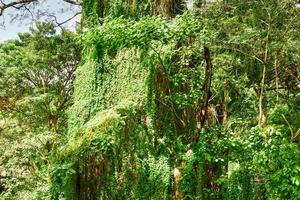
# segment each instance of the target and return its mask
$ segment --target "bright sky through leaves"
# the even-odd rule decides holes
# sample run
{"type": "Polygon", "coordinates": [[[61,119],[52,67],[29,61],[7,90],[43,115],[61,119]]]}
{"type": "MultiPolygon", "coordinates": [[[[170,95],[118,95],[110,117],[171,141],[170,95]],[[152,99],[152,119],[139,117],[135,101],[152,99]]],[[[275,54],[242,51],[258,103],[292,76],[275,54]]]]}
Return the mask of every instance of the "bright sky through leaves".
{"type": "MultiPolygon", "coordinates": [[[[12,9],[8,9],[0,19],[1,26],[0,27],[0,42],[10,39],[14,39],[18,37],[18,33],[23,32],[27,32],[29,28],[34,26],[34,24],[31,17],[29,16],[23,20],[12,20],[15,15],[17,11],[12,9]]],[[[79,8],[60,0],[46,0],[35,8],[35,12],[40,12],[39,10],[43,11],[47,11],[47,13],[51,13],[57,17],[57,22],[62,22],[70,18],[79,11],[79,8]]],[[[76,24],[80,19],[80,15],[78,15],[63,26],[67,28],[74,29],[76,24]]],[[[46,20],[46,17],[41,17],[40,20],[54,21],[56,19],[53,17],[48,17],[46,20]]]]}

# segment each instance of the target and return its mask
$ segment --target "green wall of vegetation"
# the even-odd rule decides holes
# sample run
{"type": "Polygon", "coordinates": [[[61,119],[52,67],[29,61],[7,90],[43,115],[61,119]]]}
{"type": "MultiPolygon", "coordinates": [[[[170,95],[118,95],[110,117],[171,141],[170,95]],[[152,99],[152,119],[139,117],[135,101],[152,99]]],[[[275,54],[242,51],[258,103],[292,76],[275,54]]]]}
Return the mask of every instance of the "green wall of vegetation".
{"type": "Polygon", "coordinates": [[[208,4],[195,0],[193,10],[187,10],[185,1],[169,0],[142,1],[136,0],[120,1],[84,0],[82,4],[83,16],[82,28],[88,29],[75,38],[81,49],[81,59],[76,71],[72,104],[65,112],[68,126],[61,143],[56,145],[49,153],[49,161],[44,168],[48,189],[38,195],[40,199],[94,200],[105,199],[149,199],[153,200],[170,199],[212,200],[216,199],[237,200],[260,199],[300,199],[300,151],[299,147],[300,119],[300,13],[294,1],[284,0],[238,1],[218,1],[208,4]]]}

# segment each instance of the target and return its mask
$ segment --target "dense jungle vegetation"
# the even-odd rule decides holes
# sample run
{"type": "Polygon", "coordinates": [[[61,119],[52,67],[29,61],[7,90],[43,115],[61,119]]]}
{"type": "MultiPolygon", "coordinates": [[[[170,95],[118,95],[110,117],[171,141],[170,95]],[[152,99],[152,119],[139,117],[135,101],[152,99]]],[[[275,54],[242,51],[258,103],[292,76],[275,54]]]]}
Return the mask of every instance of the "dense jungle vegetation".
{"type": "MultiPolygon", "coordinates": [[[[300,8],[295,0],[221,0],[217,1],[153,0],[87,0],[67,2],[81,6],[81,21],[75,33],[65,29],[58,31],[54,23],[37,22],[36,26],[27,33],[19,34],[19,39],[6,41],[0,44],[0,199],[7,200],[153,200],[173,199],[178,200],[300,200],[300,8]]],[[[10,5],[22,10],[28,4],[38,6],[40,1],[33,0],[0,2],[0,17],[10,5]]]]}

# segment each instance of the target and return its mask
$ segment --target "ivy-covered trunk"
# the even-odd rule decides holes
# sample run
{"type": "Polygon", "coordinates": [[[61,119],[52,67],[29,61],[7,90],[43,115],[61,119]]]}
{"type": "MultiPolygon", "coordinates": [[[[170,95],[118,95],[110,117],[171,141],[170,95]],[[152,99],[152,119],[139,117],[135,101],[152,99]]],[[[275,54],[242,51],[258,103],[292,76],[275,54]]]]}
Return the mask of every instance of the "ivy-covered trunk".
{"type": "MultiPolygon", "coordinates": [[[[252,156],[239,155],[242,146],[240,130],[246,132],[239,123],[239,112],[248,111],[248,100],[241,100],[240,95],[245,95],[242,90],[252,84],[260,83],[248,81],[249,76],[241,65],[241,58],[251,65],[263,66],[258,62],[260,54],[248,57],[234,44],[222,44],[219,38],[228,37],[235,33],[227,34],[223,24],[217,21],[207,22],[210,13],[204,13],[202,2],[199,13],[184,13],[183,1],[167,0],[157,0],[146,3],[138,1],[115,1],[95,1],[89,0],[83,2],[83,11],[84,23],[88,30],[82,37],[83,45],[82,64],[78,67],[74,95],[74,103],[69,113],[69,142],[62,152],[71,158],[66,159],[73,170],[65,172],[64,189],[64,196],[71,199],[85,200],[90,199],[178,199],[252,199],[255,192],[258,196],[263,196],[258,189],[259,184],[255,178],[262,176],[247,168],[243,168],[244,162],[254,162],[252,156]],[[233,99],[243,101],[242,107],[234,108],[233,99]],[[244,75],[244,80],[238,83],[231,80],[244,75]],[[230,121],[230,116],[235,108],[235,121],[230,121]],[[217,33],[218,22],[223,31],[217,33]],[[231,89],[231,84],[238,89],[231,89]],[[242,89],[238,84],[244,84],[242,89]],[[120,12],[125,14],[120,17],[120,12]],[[238,183],[240,187],[233,185],[238,183]]],[[[233,8],[220,6],[225,11],[233,8]]],[[[263,74],[266,79],[267,72],[264,67],[263,74]]],[[[256,87],[252,85],[254,89],[246,92],[252,94],[256,87]]],[[[259,102],[261,109],[263,104],[263,97],[259,102]]],[[[263,82],[263,91],[268,79],[263,82]]],[[[256,121],[252,119],[249,124],[253,125],[256,121]]],[[[255,110],[252,115],[258,115],[255,110]]]]}

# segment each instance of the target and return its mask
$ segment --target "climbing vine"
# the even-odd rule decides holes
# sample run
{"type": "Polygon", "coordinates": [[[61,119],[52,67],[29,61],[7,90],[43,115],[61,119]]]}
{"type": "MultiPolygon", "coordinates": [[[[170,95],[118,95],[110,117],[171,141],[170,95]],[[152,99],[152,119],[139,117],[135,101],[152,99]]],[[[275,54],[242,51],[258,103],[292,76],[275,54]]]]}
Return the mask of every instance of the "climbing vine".
{"type": "MultiPolygon", "coordinates": [[[[83,200],[114,199],[202,199],[299,199],[300,178],[299,137],[300,124],[298,119],[300,102],[299,79],[299,28],[299,9],[295,7],[294,2],[285,0],[274,1],[270,0],[241,2],[237,0],[210,3],[203,1],[159,0],[151,1],[129,0],[83,0],[82,5],[82,14],[81,33],[76,37],[76,43],[81,49],[81,59],[76,71],[72,104],[66,111],[68,126],[64,127],[63,139],[51,149],[47,148],[46,165],[38,163],[43,170],[44,183],[50,187],[36,196],[41,199],[74,199],[83,200]]],[[[8,105],[9,101],[5,97],[0,107],[6,112],[13,107],[8,105]]],[[[3,47],[3,51],[12,47],[8,45],[3,47]]],[[[21,55],[17,52],[16,57],[21,55]]]]}

